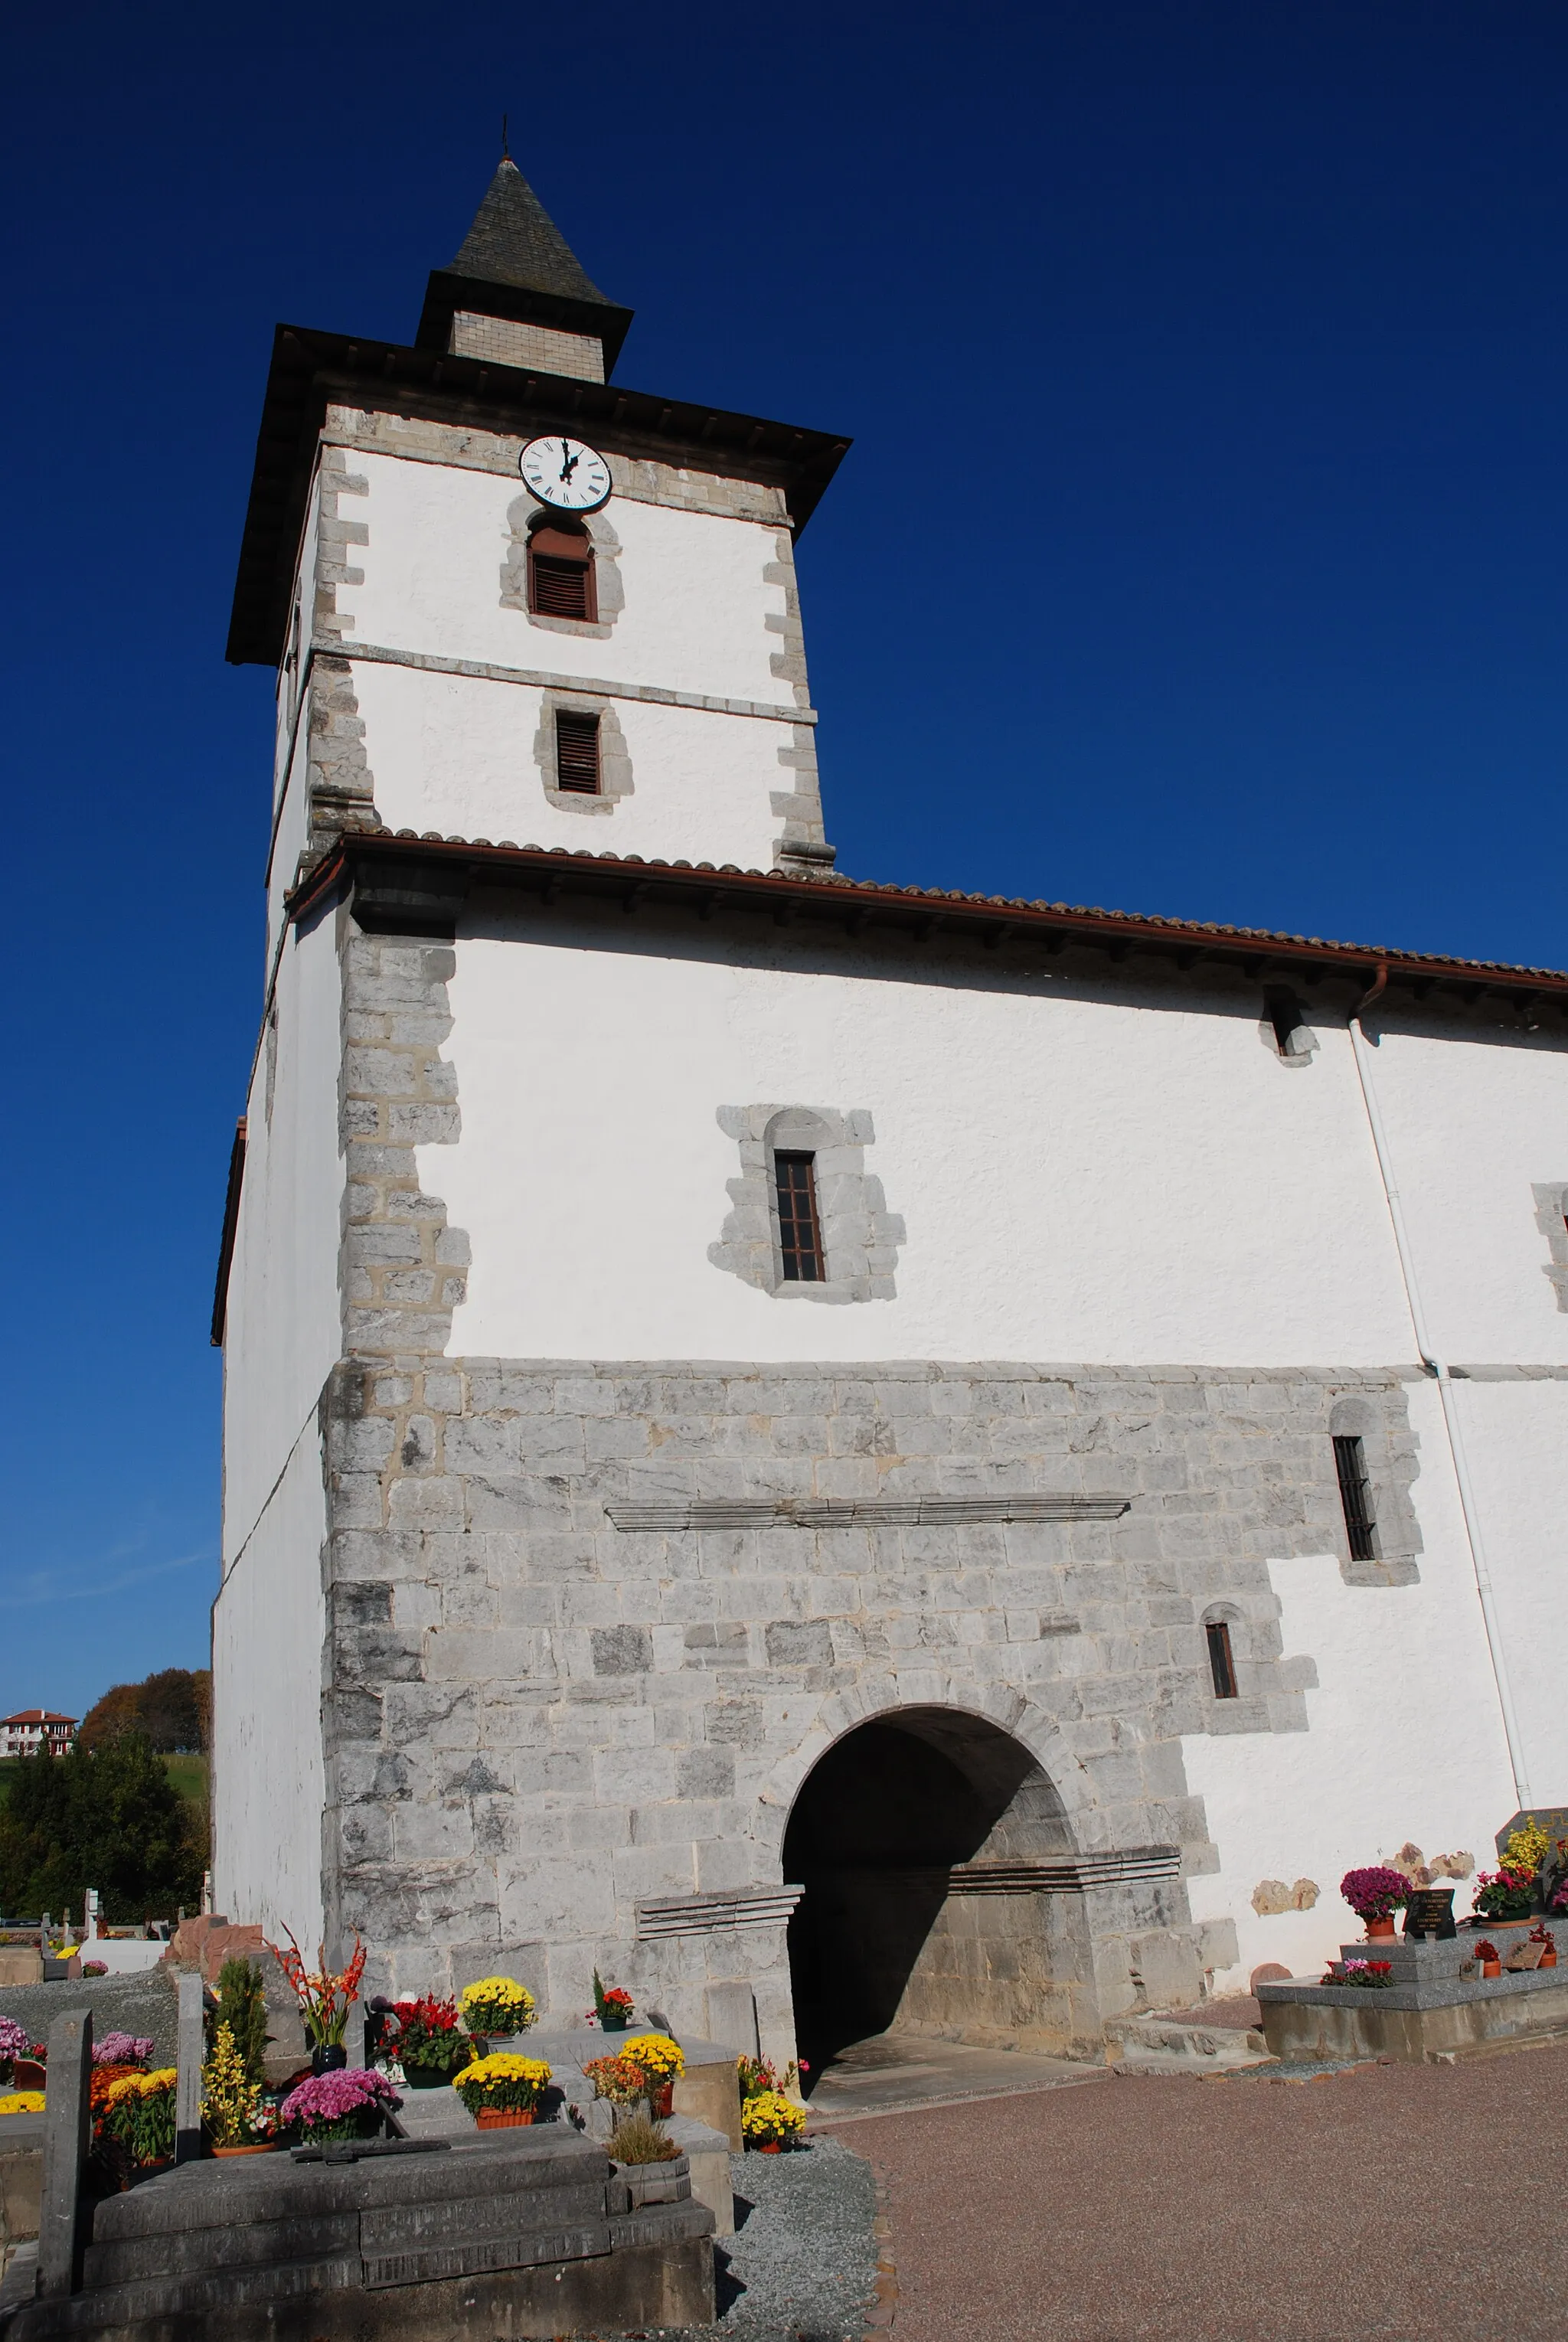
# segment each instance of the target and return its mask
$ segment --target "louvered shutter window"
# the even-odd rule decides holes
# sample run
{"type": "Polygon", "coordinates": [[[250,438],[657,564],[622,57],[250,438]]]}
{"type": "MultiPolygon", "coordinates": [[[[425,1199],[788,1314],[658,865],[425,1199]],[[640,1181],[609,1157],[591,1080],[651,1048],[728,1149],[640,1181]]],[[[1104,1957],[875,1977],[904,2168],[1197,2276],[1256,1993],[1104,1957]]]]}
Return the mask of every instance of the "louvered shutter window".
{"type": "Polygon", "coordinates": [[[536,531],[530,541],[528,556],[529,607],[534,614],[591,622],[597,617],[592,545],[586,535],[546,526],[536,531]]]}
{"type": "Polygon", "coordinates": [[[591,794],[600,793],[599,717],[594,714],[565,709],[556,710],[556,786],[562,792],[591,794]]]}

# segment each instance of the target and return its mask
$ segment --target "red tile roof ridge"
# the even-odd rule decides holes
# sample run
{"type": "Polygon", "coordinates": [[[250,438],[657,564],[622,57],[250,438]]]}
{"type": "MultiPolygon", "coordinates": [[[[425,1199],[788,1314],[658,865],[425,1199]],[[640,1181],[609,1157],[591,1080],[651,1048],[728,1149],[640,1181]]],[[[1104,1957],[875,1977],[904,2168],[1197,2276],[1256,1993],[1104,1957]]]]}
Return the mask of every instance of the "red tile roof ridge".
{"type": "Polygon", "coordinates": [[[1340,952],[1362,959],[1449,969],[1479,976],[1492,974],[1568,981],[1563,970],[1540,966],[1473,959],[1391,946],[1365,944],[1152,913],[1131,913],[1037,898],[1011,897],[847,877],[840,875],[803,876],[777,866],[768,869],[601,851],[474,838],[404,827],[351,833],[343,839],[344,846],[387,842],[429,844],[449,848],[539,855],[582,864],[728,877],[786,885],[807,896],[840,896],[852,893],[933,904],[957,903],[991,910],[1096,920],[1130,933],[1213,937],[1220,941],[1340,952]]]}

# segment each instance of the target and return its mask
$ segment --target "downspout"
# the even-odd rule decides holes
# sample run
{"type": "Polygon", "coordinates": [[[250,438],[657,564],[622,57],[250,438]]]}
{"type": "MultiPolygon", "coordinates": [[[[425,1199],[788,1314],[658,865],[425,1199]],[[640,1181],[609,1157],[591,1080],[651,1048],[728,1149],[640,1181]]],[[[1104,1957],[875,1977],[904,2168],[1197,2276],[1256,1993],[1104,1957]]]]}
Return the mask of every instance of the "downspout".
{"type": "Polygon", "coordinates": [[[1371,986],[1349,1013],[1348,1030],[1398,1254],[1406,1299],[1423,1366],[1436,1380],[1515,1787],[1518,1809],[1528,1809],[1531,1799],[1521,1736],[1504,1655],[1477,1506],[1450,1367],[1434,1351],[1429,1336],[1411,1243],[1393,1166],[1387,1136],[1377,1098],[1369,1045],[1362,1022],[1367,1010],[1380,998],[1388,985],[1388,962],[1382,961],[1371,986]]]}

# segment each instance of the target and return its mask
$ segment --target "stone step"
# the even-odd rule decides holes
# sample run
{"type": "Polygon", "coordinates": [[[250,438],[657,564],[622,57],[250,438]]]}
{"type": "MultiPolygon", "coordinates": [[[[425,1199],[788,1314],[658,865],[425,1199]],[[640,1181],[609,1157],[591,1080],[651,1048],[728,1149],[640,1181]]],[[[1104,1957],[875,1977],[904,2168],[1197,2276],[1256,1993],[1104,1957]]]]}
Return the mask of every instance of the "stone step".
{"type": "Polygon", "coordinates": [[[361,2242],[359,2216],[350,2212],[314,2217],[302,2213],[285,2219],[255,2221],[235,2226],[191,2227],[89,2244],[83,2257],[83,2281],[87,2287],[117,2286],[156,2277],[359,2255],[361,2242]]]}
{"type": "Polygon", "coordinates": [[[1232,2070],[1271,2061],[1271,2053],[1260,2029],[1205,2025],[1189,2020],[1164,2018],[1156,2015],[1116,2019],[1105,2027],[1107,2060],[1124,2070],[1159,2072],[1192,2072],[1232,2070]]]}

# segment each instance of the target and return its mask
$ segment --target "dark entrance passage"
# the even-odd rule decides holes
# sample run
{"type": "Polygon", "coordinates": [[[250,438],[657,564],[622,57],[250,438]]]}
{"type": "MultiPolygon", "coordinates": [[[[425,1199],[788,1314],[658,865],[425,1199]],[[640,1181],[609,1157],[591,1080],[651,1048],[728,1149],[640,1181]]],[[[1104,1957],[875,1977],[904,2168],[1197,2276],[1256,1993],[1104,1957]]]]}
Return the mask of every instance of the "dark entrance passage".
{"type": "Polygon", "coordinates": [[[784,1838],[784,1877],[804,1888],[788,1932],[796,2029],[802,2053],[818,2072],[845,2046],[892,2028],[986,2047],[1024,2047],[1060,2057],[1098,2054],[1099,2032],[1083,1897],[1032,1891],[1002,1867],[1058,1861],[1074,1851],[1058,1796],[1030,1753],[999,1727],[954,1709],[911,1709],[857,1727],[826,1753],[800,1789],[784,1838]]]}

